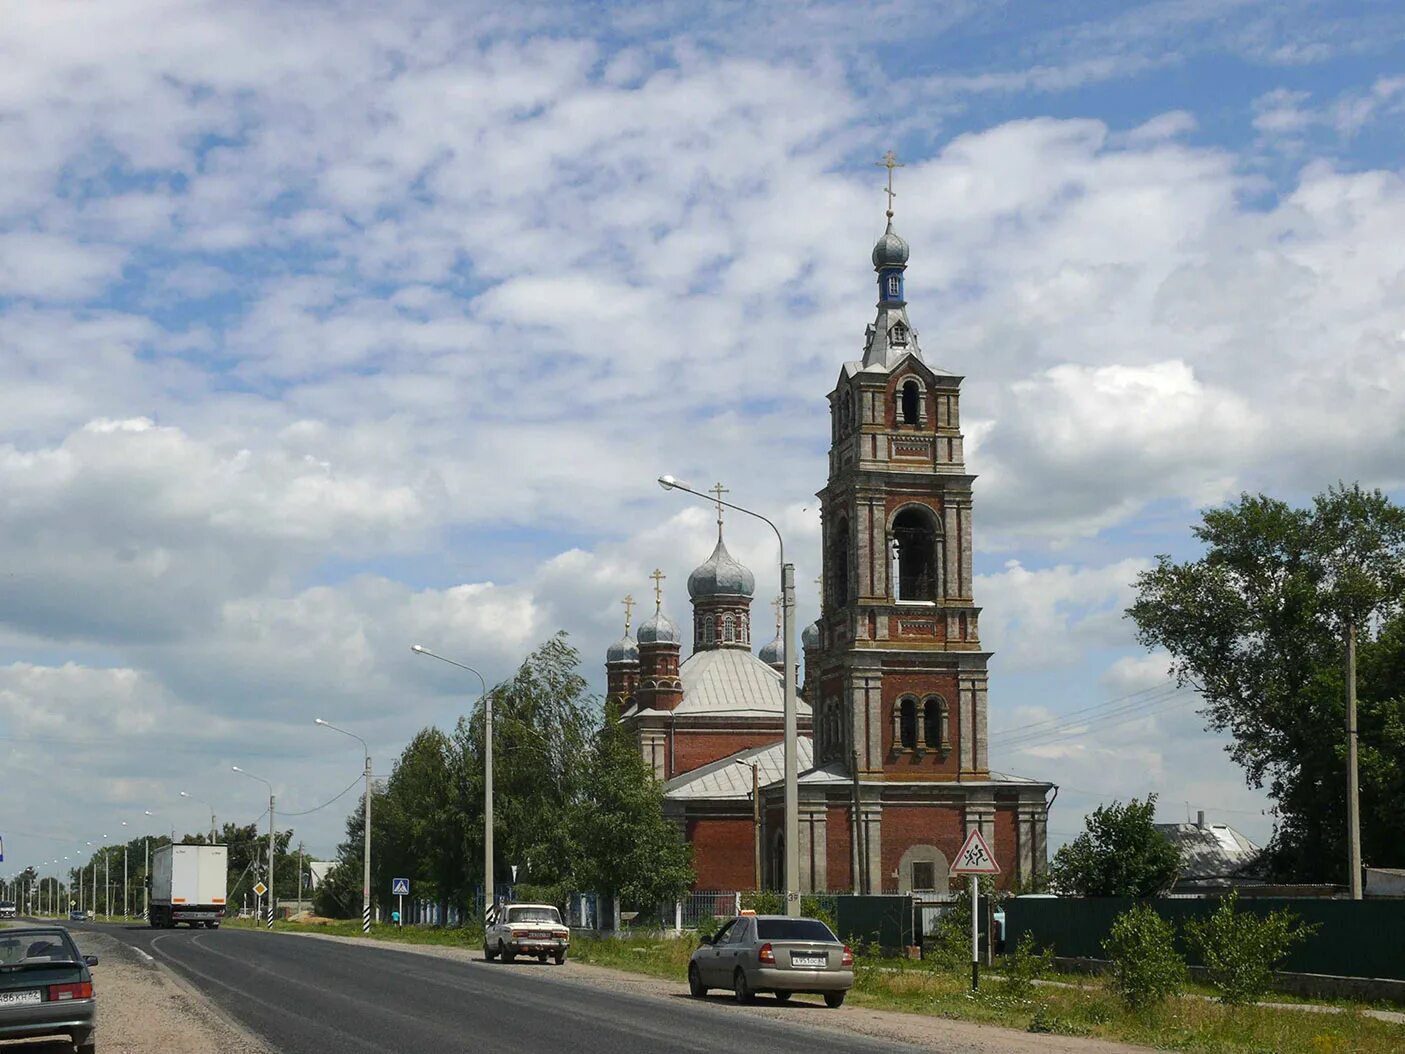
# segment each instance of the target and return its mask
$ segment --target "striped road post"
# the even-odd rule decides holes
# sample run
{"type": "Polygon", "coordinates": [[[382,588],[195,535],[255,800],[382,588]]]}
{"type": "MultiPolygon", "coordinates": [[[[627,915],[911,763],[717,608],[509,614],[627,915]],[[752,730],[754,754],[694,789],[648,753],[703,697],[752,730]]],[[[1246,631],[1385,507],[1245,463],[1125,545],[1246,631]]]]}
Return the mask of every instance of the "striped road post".
{"type": "Polygon", "coordinates": [[[369,905],[363,906],[363,933],[369,933],[371,928],[371,909],[369,905]]]}

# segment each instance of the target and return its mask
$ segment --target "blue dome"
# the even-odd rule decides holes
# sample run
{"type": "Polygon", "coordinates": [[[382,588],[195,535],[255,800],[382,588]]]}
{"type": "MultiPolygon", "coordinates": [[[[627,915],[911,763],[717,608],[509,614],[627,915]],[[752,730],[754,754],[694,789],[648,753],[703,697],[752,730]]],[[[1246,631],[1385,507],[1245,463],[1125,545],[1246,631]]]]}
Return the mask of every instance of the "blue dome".
{"type": "Polygon", "coordinates": [[[875,269],[906,267],[909,257],[909,247],[907,242],[893,231],[891,219],[884,233],[880,238],[872,251],[872,261],[875,269]]]}
{"type": "Polygon", "coordinates": [[[625,636],[611,645],[607,651],[606,663],[627,662],[637,663],[639,659],[638,643],[631,637],[625,636]]]}
{"type": "Polygon", "coordinates": [[[819,623],[818,620],[806,626],[802,634],[802,645],[806,650],[818,648],[820,641],[820,634],[819,623]]]}
{"type": "Polygon", "coordinates": [[[639,628],[637,640],[640,644],[649,643],[668,643],[677,644],[681,643],[680,633],[676,625],[665,615],[660,610],[644,622],[639,628]]]}
{"type": "Polygon", "coordinates": [[[727,550],[719,533],[718,543],[710,557],[690,574],[688,581],[689,596],[694,600],[717,596],[741,596],[749,598],[754,594],[755,582],[753,573],[734,559],[727,550]]]}

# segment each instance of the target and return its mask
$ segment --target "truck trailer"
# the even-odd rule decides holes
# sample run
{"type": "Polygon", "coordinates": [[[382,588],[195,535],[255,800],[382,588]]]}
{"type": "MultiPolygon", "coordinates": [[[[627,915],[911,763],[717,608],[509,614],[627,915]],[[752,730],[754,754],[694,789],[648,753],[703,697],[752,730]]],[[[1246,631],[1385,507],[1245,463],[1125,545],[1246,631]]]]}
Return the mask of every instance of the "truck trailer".
{"type": "Polygon", "coordinates": [[[228,859],[227,845],[164,845],[152,852],[149,925],[154,928],[172,928],[182,922],[194,927],[218,928],[225,912],[228,859]]]}

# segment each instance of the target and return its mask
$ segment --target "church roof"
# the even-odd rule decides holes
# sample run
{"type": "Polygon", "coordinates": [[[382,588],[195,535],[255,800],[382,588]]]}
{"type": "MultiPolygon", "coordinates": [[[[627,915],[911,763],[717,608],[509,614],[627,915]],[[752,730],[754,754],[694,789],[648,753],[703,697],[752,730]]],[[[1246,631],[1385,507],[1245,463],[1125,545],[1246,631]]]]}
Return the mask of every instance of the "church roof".
{"type": "MultiPolygon", "coordinates": [[[[784,779],[784,745],[781,740],[771,744],[746,749],[683,774],[665,783],[665,796],[673,800],[712,799],[748,799],[752,788],[751,764],[757,764],[759,782],[762,789],[784,779]]],[[[804,771],[812,765],[813,747],[810,737],[800,736],[797,740],[797,761],[799,770],[804,771]]]]}
{"type": "Polygon", "coordinates": [[[719,525],[719,536],[714,550],[709,558],[689,575],[687,584],[690,597],[695,600],[715,596],[742,596],[750,598],[754,594],[755,582],[753,573],[731,556],[723,541],[719,525]]]}
{"type": "MultiPolygon", "coordinates": [[[[676,715],[719,713],[735,714],[740,716],[769,714],[779,716],[784,712],[784,693],[781,675],[748,651],[736,649],[718,649],[696,652],[681,664],[679,674],[683,687],[683,701],[674,711],[676,715]]],[[[809,716],[811,708],[802,700],[797,699],[797,715],[809,716]]]]}

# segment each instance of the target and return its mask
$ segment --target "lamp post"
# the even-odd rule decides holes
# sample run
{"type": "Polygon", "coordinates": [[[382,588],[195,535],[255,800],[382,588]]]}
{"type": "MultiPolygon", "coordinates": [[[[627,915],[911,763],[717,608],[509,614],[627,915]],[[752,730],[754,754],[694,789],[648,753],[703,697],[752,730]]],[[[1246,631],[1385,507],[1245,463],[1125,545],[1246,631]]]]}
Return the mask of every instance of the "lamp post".
{"type": "Polygon", "coordinates": [[[784,748],[784,822],[783,826],[786,914],[797,917],[800,913],[798,837],[797,685],[796,680],[794,614],[795,601],[794,567],[785,561],[783,536],[774,522],[753,510],[722,500],[720,496],[700,492],[669,474],[658,477],[658,482],[665,491],[679,490],[762,521],[772,529],[778,539],[783,615],[784,664],[784,748]]]}
{"type": "MultiPolygon", "coordinates": [[[[123,917],[130,917],[129,875],[128,864],[128,841],[125,837],[123,846],[124,852],[123,879],[124,892],[123,893],[123,909],[122,913],[123,917]]],[[[124,828],[128,827],[127,821],[121,821],[121,826],[124,828]]]]}
{"type": "MultiPolygon", "coordinates": [[[[97,855],[94,853],[91,857],[92,876],[90,882],[90,906],[93,913],[96,914],[97,901],[96,880],[96,871],[97,855]]],[[[91,850],[94,845],[90,840],[87,845],[91,850]]]]}
{"type": "Polygon", "coordinates": [[[213,805],[182,790],[178,793],[182,798],[187,798],[194,802],[205,805],[210,811],[210,845],[216,844],[216,821],[215,810],[213,805]]]}
{"type": "MultiPolygon", "coordinates": [[[[145,838],[145,869],[143,918],[149,919],[150,884],[151,880],[150,869],[150,849],[151,837],[149,833],[145,838]]],[[[156,818],[155,814],[149,810],[144,810],[144,816],[152,818],[156,818]]],[[[170,842],[174,846],[174,828],[172,826],[170,842]]]]}
{"type": "MultiPolygon", "coordinates": [[[[102,848],[104,867],[104,899],[105,913],[109,919],[112,917],[111,908],[110,854],[107,852],[108,846],[104,844],[102,848]]],[[[106,843],[109,837],[105,833],[101,839],[106,843]]]]}
{"type": "Polygon", "coordinates": [[[410,649],[416,654],[433,658],[474,674],[479,679],[484,716],[484,767],[485,779],[484,802],[484,904],[485,920],[495,905],[494,834],[493,805],[493,721],[492,700],[486,687],[486,681],[476,669],[438,654],[418,644],[413,644],[410,649]]]}
{"type": "Polygon", "coordinates": [[[275,798],[272,784],[267,780],[246,771],[238,766],[231,766],[232,770],[264,784],[269,789],[269,825],[268,848],[268,875],[267,928],[272,929],[274,918],[275,901],[274,884],[274,844],[275,798]]]}
{"type": "MultiPolygon", "coordinates": [[[[363,932],[369,933],[371,918],[371,843],[372,835],[371,822],[372,800],[372,761],[368,746],[362,737],[330,723],[320,718],[315,718],[315,724],[338,732],[360,742],[363,748],[364,757],[363,850],[363,907],[362,924],[363,932]]],[[[299,872],[301,876],[301,863],[299,872]]]]}
{"type": "Polygon", "coordinates": [[[761,843],[761,816],[759,798],[759,770],[756,762],[734,759],[733,764],[751,769],[752,787],[751,793],[753,808],[753,832],[754,878],[756,890],[760,893],[763,887],[761,843]]]}

